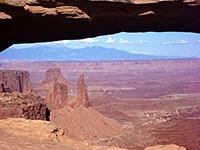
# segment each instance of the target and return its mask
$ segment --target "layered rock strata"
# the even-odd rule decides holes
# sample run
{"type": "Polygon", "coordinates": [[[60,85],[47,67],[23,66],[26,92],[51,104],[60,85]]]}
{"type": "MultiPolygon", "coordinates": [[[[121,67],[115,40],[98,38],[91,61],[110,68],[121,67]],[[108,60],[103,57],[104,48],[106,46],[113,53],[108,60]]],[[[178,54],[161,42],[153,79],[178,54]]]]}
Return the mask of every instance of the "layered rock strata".
{"type": "Polygon", "coordinates": [[[145,124],[152,123],[159,123],[182,118],[196,118],[200,116],[200,106],[193,106],[195,107],[182,108],[170,110],[166,110],[155,112],[144,112],[144,114],[150,121],[145,124]]]}

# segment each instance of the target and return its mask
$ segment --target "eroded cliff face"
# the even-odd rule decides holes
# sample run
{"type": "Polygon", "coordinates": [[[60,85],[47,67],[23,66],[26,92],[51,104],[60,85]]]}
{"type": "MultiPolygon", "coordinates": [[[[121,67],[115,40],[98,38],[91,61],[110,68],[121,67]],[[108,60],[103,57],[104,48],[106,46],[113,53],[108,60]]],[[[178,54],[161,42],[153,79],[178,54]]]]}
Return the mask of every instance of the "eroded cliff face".
{"type": "Polygon", "coordinates": [[[0,71],[0,92],[16,92],[23,93],[31,91],[31,86],[30,82],[29,73],[26,71],[0,71]]]}
{"type": "Polygon", "coordinates": [[[45,78],[42,82],[42,83],[34,90],[42,96],[45,96],[50,93],[54,93],[60,88],[55,89],[57,85],[60,86],[62,84],[63,84],[62,87],[67,90],[68,89],[73,89],[73,88],[66,80],[63,76],[60,69],[58,68],[51,68],[46,71],[45,78]],[[56,85],[55,84],[55,80],[56,80],[58,84],[56,85]],[[61,84],[59,84],[60,82],[61,84]]]}
{"type": "Polygon", "coordinates": [[[150,121],[145,123],[145,124],[154,123],[152,124],[158,123],[165,122],[178,119],[183,118],[196,118],[200,116],[200,106],[193,106],[195,107],[182,108],[169,110],[165,110],[154,112],[144,112],[144,114],[150,121]]]}
{"type": "Polygon", "coordinates": [[[26,95],[17,93],[16,94],[6,93],[8,94],[0,93],[0,119],[13,118],[22,118],[34,120],[49,120],[49,111],[47,107],[44,99],[43,99],[39,96],[35,94],[30,94],[26,95]]]}
{"type": "Polygon", "coordinates": [[[46,71],[46,75],[44,81],[42,82],[46,83],[54,81],[56,79],[60,79],[58,78],[64,79],[64,77],[63,77],[59,68],[51,68],[46,71]]]}
{"type": "Polygon", "coordinates": [[[61,0],[0,0],[0,49],[1,51],[14,43],[42,42],[66,39],[77,39],[115,33],[123,31],[130,32],[141,32],[154,31],[158,32],[167,31],[180,31],[200,33],[200,27],[199,29],[200,20],[199,16],[200,12],[200,0],[82,0],[75,1],[71,0],[67,1],[61,0]]]}
{"type": "Polygon", "coordinates": [[[50,110],[55,109],[59,109],[63,107],[67,102],[68,96],[68,92],[67,85],[60,83],[56,80],[54,82],[53,89],[48,95],[47,93],[46,100],[48,107],[50,110]]]}

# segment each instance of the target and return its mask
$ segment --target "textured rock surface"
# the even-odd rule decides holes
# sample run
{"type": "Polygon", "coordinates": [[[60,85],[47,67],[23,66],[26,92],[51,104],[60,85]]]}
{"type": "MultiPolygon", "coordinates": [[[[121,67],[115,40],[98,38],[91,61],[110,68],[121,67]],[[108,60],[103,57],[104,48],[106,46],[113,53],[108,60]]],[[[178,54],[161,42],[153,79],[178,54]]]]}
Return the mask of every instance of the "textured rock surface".
{"type": "Polygon", "coordinates": [[[46,73],[44,81],[42,81],[42,84],[48,84],[54,82],[57,78],[58,82],[59,82],[63,84],[66,84],[70,90],[72,87],[65,79],[62,74],[60,68],[51,68],[47,70],[46,73]]]}
{"type": "Polygon", "coordinates": [[[87,108],[83,106],[75,107],[74,108],[67,106],[63,108],[58,110],[54,110],[52,111],[51,112],[50,120],[56,124],[64,128],[66,135],[74,139],[81,140],[95,140],[97,139],[110,137],[122,134],[125,131],[123,127],[119,124],[111,119],[108,118],[102,115],[93,109],[91,107],[87,108]]]}
{"type": "Polygon", "coordinates": [[[45,78],[39,86],[40,87],[38,87],[34,90],[41,95],[44,96],[49,93],[53,91],[54,89],[54,81],[57,80],[57,82],[61,83],[65,85],[66,85],[67,89],[73,89],[73,88],[65,79],[61,73],[60,69],[58,68],[51,68],[47,70],[46,73],[45,78]]]}
{"type": "Polygon", "coordinates": [[[21,118],[37,120],[49,120],[49,112],[46,105],[45,100],[43,99],[39,96],[32,94],[28,95],[14,94],[7,94],[5,95],[1,94],[0,97],[0,119],[13,118],[21,118]]]}
{"type": "Polygon", "coordinates": [[[55,81],[55,79],[65,80],[64,79],[64,77],[63,77],[59,68],[51,68],[47,70],[46,73],[46,74],[45,78],[43,82],[46,83],[47,82],[48,83],[54,81],[55,81]]]}
{"type": "Polygon", "coordinates": [[[192,118],[199,117],[200,115],[200,106],[194,106],[192,107],[185,108],[179,109],[181,108],[172,110],[166,110],[154,112],[150,111],[152,112],[144,112],[144,115],[149,119],[147,120],[151,120],[147,123],[159,123],[173,120],[183,118],[192,118]]]}
{"type": "Polygon", "coordinates": [[[186,148],[178,146],[174,144],[169,144],[171,145],[159,145],[145,148],[144,150],[186,150],[186,148]]]}
{"type": "Polygon", "coordinates": [[[68,105],[74,107],[83,106],[88,107],[92,106],[92,101],[88,96],[87,90],[87,86],[84,81],[84,75],[82,74],[79,75],[78,86],[78,93],[73,99],[68,101],[68,105]]]}
{"type": "Polygon", "coordinates": [[[46,99],[47,105],[50,110],[54,109],[58,109],[61,108],[67,103],[68,93],[67,85],[59,83],[57,80],[57,78],[54,82],[53,89],[51,92],[52,93],[47,94],[46,99]]]}
{"type": "Polygon", "coordinates": [[[53,150],[57,149],[62,150],[75,150],[79,149],[84,150],[120,150],[122,149],[114,147],[98,146],[91,146],[86,143],[81,142],[73,140],[65,136],[64,135],[63,129],[55,125],[54,123],[45,121],[37,120],[28,120],[20,118],[11,118],[4,120],[0,120],[0,149],[3,150],[14,150],[18,149],[23,150],[35,149],[40,150],[53,150]]]}
{"type": "Polygon", "coordinates": [[[20,43],[46,41],[52,41],[64,39],[76,39],[114,33],[122,31],[133,32],[158,31],[173,31],[200,32],[199,26],[200,22],[199,16],[200,12],[199,0],[124,0],[83,0],[79,1],[49,0],[0,0],[0,29],[2,29],[0,33],[0,49],[2,50],[14,43],[20,43]]]}
{"type": "Polygon", "coordinates": [[[0,92],[17,92],[22,93],[26,92],[31,91],[31,86],[29,77],[29,73],[26,71],[0,71],[0,92]]]}

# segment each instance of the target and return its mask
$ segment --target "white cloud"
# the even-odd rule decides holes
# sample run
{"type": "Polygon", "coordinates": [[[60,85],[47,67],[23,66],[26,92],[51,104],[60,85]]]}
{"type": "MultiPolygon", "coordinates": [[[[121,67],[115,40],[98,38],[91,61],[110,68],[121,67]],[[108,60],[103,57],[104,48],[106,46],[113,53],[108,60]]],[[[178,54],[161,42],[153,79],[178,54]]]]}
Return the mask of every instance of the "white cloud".
{"type": "Polygon", "coordinates": [[[196,41],[200,43],[200,40],[198,40],[196,41]]]}
{"type": "Polygon", "coordinates": [[[126,40],[122,39],[120,39],[119,42],[121,44],[133,44],[133,42],[131,41],[126,40]]]}
{"type": "Polygon", "coordinates": [[[117,40],[115,39],[113,39],[110,37],[109,36],[106,42],[107,43],[113,43],[117,40]]]}
{"type": "Polygon", "coordinates": [[[60,41],[56,41],[53,43],[66,44],[72,42],[68,40],[62,40],[60,41]]]}
{"type": "Polygon", "coordinates": [[[144,41],[140,40],[139,43],[139,45],[143,45],[147,43],[148,42],[144,41]]]}
{"type": "Polygon", "coordinates": [[[151,53],[149,53],[141,51],[134,51],[130,53],[139,54],[145,54],[146,55],[151,53]]]}
{"type": "Polygon", "coordinates": [[[188,44],[189,42],[185,40],[180,40],[182,41],[172,41],[162,42],[161,44],[165,45],[178,44],[188,44]]]}
{"type": "Polygon", "coordinates": [[[100,41],[94,39],[88,38],[84,38],[86,39],[76,40],[75,41],[75,42],[79,42],[92,43],[96,43],[100,41]]]}

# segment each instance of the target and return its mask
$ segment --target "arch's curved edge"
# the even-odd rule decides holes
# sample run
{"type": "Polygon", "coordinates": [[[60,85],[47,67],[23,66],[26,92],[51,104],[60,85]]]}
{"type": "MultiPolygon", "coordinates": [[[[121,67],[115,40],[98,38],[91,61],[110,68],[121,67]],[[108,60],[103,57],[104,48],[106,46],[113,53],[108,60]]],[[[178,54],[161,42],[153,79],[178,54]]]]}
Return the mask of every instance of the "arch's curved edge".
{"type": "Polygon", "coordinates": [[[77,39],[109,34],[125,31],[126,32],[146,32],[150,31],[161,32],[165,31],[190,32],[200,33],[200,0],[76,0],[78,1],[70,0],[0,0],[0,51],[15,43],[21,43],[42,42],[59,40],[70,39],[77,39]]]}

